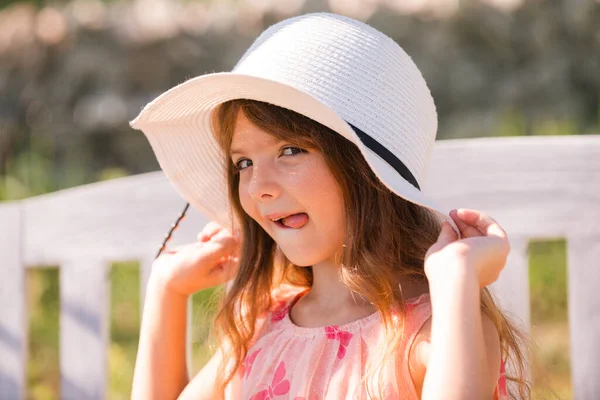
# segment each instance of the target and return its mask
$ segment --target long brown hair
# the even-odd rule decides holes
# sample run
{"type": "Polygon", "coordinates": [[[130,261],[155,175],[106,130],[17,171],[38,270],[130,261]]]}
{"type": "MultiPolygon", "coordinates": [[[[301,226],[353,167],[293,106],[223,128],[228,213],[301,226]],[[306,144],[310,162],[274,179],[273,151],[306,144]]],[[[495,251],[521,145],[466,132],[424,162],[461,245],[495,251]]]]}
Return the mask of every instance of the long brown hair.
{"type": "MultiPolygon", "coordinates": [[[[381,359],[369,363],[364,379],[369,397],[382,398],[382,384],[381,371],[388,355],[398,354],[395,350],[403,334],[402,318],[399,325],[392,316],[392,309],[397,310],[403,318],[405,306],[400,280],[410,279],[426,284],[423,265],[426,252],[437,239],[441,228],[440,222],[429,211],[394,194],[379,181],[356,146],[332,130],[304,116],[284,108],[253,100],[240,99],[223,103],[212,117],[217,139],[225,156],[231,210],[239,221],[243,239],[237,276],[221,300],[221,306],[215,320],[215,333],[228,361],[222,364],[218,374],[218,392],[223,398],[225,388],[241,364],[257,331],[256,323],[259,317],[272,307],[274,291],[282,282],[310,289],[313,281],[312,267],[299,267],[291,263],[277,248],[275,242],[259,225],[243,211],[238,194],[239,174],[229,157],[231,143],[237,116],[241,112],[257,127],[282,140],[306,149],[320,151],[340,186],[346,205],[345,215],[347,230],[346,243],[340,261],[340,276],[346,286],[372,303],[381,314],[386,339],[381,350],[381,359]],[[376,388],[372,388],[372,378],[376,380],[376,388]]],[[[525,380],[525,359],[522,346],[524,336],[497,306],[488,290],[482,289],[481,308],[491,318],[498,331],[502,348],[502,359],[508,363],[515,376],[508,376],[513,397],[521,399],[529,397],[529,386],[525,380]]]]}

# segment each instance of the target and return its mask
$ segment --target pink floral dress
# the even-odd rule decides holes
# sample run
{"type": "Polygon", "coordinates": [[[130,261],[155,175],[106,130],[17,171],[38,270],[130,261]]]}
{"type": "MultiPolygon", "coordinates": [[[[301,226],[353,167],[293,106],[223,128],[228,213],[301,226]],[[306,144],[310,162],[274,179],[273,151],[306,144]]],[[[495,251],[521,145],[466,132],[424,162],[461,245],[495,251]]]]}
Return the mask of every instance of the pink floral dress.
{"type": "MultiPolygon", "coordinates": [[[[305,289],[290,287],[288,291],[283,291],[274,309],[266,315],[261,330],[234,379],[226,389],[226,399],[262,400],[267,399],[314,400],[367,399],[366,390],[360,382],[364,372],[370,349],[375,349],[383,329],[378,311],[366,317],[340,326],[302,327],[296,325],[290,320],[289,311],[297,299],[305,293],[305,289]]],[[[408,368],[408,352],[416,334],[431,315],[431,308],[428,294],[407,300],[407,317],[405,323],[405,333],[401,347],[405,351],[398,366],[400,379],[397,387],[391,383],[396,380],[393,368],[386,377],[385,398],[407,400],[418,399],[408,368]]],[[[507,400],[503,367],[495,396],[497,400],[507,400]]]]}

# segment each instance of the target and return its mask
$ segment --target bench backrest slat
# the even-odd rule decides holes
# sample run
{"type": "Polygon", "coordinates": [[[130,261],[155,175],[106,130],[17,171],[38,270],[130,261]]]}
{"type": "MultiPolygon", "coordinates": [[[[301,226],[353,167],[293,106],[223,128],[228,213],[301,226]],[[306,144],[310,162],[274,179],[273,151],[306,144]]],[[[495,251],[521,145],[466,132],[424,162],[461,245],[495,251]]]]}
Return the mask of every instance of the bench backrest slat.
{"type": "Polygon", "coordinates": [[[27,357],[27,322],[25,292],[25,271],[21,258],[21,240],[22,236],[21,217],[21,207],[18,203],[4,205],[0,206],[0,252],[2,256],[0,262],[0,398],[15,399],[25,398],[25,376],[27,357]]]}
{"type": "Polygon", "coordinates": [[[106,398],[107,364],[107,352],[109,341],[109,275],[106,260],[84,257],[64,262],[60,268],[60,355],[61,377],[61,398],[71,400],[85,399],[102,400],[106,398]]]}
{"type": "MultiPolygon", "coordinates": [[[[581,237],[569,237],[567,244],[568,286],[568,305],[571,365],[574,395],[574,399],[594,399],[599,397],[600,391],[600,235],[581,237]]],[[[600,193],[600,184],[597,189],[600,193]]],[[[600,219],[595,220],[600,223],[600,219]]]]}

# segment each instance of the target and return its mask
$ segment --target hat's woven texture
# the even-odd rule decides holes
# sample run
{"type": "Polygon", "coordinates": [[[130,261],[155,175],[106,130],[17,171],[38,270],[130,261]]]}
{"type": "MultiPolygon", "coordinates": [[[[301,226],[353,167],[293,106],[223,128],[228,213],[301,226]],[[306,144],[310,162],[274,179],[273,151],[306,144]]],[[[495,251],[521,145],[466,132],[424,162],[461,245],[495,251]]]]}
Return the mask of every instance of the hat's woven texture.
{"type": "Polygon", "coordinates": [[[310,94],[329,106],[343,119],[367,133],[391,151],[407,166],[421,186],[424,182],[427,164],[437,132],[437,114],[432,96],[418,68],[400,46],[387,36],[366,24],[346,17],[325,14],[292,18],[269,28],[255,41],[235,67],[233,72],[272,79],[290,85],[310,94]]]}
{"type": "Polygon", "coordinates": [[[362,22],[334,14],[318,13],[288,19],[270,27],[259,36],[230,73],[215,73],[193,78],[169,90],[147,105],[131,125],[144,131],[164,172],[184,198],[211,219],[227,224],[231,222],[225,175],[225,158],[217,145],[211,122],[212,111],[222,102],[238,98],[255,99],[291,109],[329,127],[357,145],[380,180],[394,192],[408,200],[436,211],[439,218],[448,222],[458,231],[452,219],[421,191],[425,183],[428,162],[435,140],[437,129],[437,114],[431,94],[419,70],[409,56],[389,37],[362,22]],[[415,180],[411,185],[382,155],[363,143],[355,130],[361,131],[377,142],[404,165],[415,180]]]}

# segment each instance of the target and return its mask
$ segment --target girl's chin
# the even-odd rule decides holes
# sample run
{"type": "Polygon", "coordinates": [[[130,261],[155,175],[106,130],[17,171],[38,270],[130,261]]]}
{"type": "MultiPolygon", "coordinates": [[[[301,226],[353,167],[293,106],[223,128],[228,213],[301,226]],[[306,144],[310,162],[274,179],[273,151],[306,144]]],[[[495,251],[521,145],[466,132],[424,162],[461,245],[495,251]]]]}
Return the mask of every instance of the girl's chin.
{"type": "Polygon", "coordinates": [[[311,257],[306,257],[307,253],[302,254],[296,249],[290,252],[286,252],[280,245],[279,248],[288,261],[297,266],[302,267],[307,267],[311,266],[315,263],[315,259],[311,257]]]}
{"type": "Polygon", "coordinates": [[[328,260],[333,260],[333,257],[307,257],[306,251],[302,254],[295,250],[292,255],[283,251],[283,253],[290,262],[297,266],[302,267],[310,267],[324,262],[328,260]]]}
{"type": "Polygon", "coordinates": [[[309,267],[316,264],[305,258],[299,257],[293,258],[295,257],[290,257],[286,255],[286,258],[293,264],[299,267],[309,267]]]}
{"type": "MultiPolygon", "coordinates": [[[[301,267],[307,267],[323,263],[334,262],[335,247],[333,247],[333,243],[325,243],[321,240],[315,240],[315,238],[301,237],[278,237],[279,240],[275,240],[278,245],[279,250],[283,253],[289,262],[301,267]]],[[[342,248],[341,243],[339,248],[342,248]]]]}

